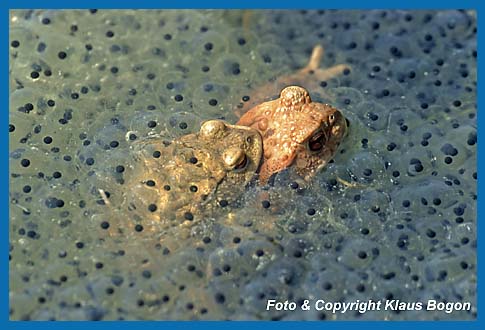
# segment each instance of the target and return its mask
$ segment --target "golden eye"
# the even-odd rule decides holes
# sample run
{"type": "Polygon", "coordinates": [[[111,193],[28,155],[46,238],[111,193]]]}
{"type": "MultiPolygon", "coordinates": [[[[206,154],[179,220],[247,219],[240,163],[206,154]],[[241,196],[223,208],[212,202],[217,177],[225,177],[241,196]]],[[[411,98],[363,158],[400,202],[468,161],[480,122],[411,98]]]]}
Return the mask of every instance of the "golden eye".
{"type": "Polygon", "coordinates": [[[242,170],[247,166],[248,160],[246,155],[244,154],[243,158],[240,161],[235,167],[234,169],[237,170],[242,170]]]}
{"type": "Polygon", "coordinates": [[[316,133],[309,139],[308,144],[308,148],[312,151],[317,152],[315,151],[319,151],[323,148],[326,141],[326,138],[324,133],[322,132],[324,131],[319,131],[316,133]]]}
{"type": "Polygon", "coordinates": [[[329,116],[329,119],[332,123],[335,119],[335,116],[333,114],[329,116]]]}

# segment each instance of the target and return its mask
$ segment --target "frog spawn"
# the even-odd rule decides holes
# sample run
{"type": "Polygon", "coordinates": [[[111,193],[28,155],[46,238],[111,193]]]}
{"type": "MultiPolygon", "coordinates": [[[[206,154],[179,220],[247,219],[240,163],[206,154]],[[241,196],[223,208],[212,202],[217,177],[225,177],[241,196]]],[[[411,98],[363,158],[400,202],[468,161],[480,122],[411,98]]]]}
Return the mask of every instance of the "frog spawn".
{"type": "MultiPolygon", "coordinates": [[[[296,313],[261,313],[261,308],[268,296],[296,299],[313,296],[351,300],[371,297],[410,300],[428,299],[476,302],[476,59],[475,18],[471,11],[352,11],[254,12],[250,35],[232,32],[213,13],[195,12],[120,12],[94,11],[20,12],[11,38],[13,102],[10,111],[11,176],[10,239],[10,319],[327,319],[474,319],[476,310],[448,314],[427,312],[405,313],[383,312],[335,315],[326,312],[296,313]],[[327,50],[321,67],[349,62],[353,71],[318,84],[310,93],[315,101],[330,103],[344,112],[353,127],[328,166],[315,176],[309,188],[297,184],[285,170],[277,176],[264,204],[253,195],[259,188],[251,188],[242,196],[241,207],[225,214],[209,230],[182,240],[175,230],[160,240],[142,220],[143,231],[128,221],[123,235],[108,235],[127,214],[112,212],[98,193],[100,179],[122,177],[130,172],[130,160],[124,157],[132,144],[154,133],[167,133],[167,141],[195,131],[202,120],[223,116],[235,123],[236,116],[224,110],[253,100],[244,80],[249,77],[263,83],[306,64],[315,44],[323,44],[327,50]],[[194,37],[201,41],[193,46],[204,55],[195,59],[179,57],[183,44],[192,46],[194,37]],[[204,87],[208,79],[230,88],[216,87],[210,96],[200,92],[196,103],[191,94],[204,87]],[[227,64],[219,57],[226,51],[235,51],[227,64]],[[132,29],[118,29],[121,18],[132,29]],[[186,82],[168,90],[168,82],[186,82]],[[122,174],[114,172],[119,164],[126,168],[122,174]],[[305,270],[302,275],[293,269],[296,264],[305,270]],[[144,40],[156,40],[157,46],[144,44],[144,40]],[[238,60],[239,70],[230,70],[238,60]],[[41,23],[48,15],[50,24],[41,23]],[[68,56],[59,59],[61,50],[68,56]],[[213,50],[204,48],[209,41],[213,50]],[[120,123],[111,125],[113,117],[120,123]]],[[[118,190],[107,189],[110,201],[118,190]]]]}

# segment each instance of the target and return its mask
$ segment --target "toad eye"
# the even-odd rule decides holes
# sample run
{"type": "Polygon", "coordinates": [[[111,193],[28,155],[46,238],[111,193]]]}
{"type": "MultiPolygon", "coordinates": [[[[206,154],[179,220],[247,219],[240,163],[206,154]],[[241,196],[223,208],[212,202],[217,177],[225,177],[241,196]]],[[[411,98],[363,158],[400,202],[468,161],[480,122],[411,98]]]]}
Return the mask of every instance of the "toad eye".
{"type": "Polygon", "coordinates": [[[244,155],[237,165],[233,168],[236,170],[242,170],[246,168],[248,161],[247,157],[244,153],[244,155]]]}
{"type": "Polygon", "coordinates": [[[319,151],[324,147],[326,140],[326,139],[325,135],[323,131],[319,131],[316,133],[309,139],[308,144],[308,148],[312,151],[317,152],[315,151],[319,151]]]}

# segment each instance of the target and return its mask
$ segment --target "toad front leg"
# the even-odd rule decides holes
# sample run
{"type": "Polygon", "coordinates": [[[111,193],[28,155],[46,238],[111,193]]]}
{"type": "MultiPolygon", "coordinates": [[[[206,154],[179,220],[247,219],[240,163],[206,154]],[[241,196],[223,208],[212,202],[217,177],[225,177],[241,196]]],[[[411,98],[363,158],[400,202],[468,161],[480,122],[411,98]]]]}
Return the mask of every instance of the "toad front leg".
{"type": "Polygon", "coordinates": [[[320,62],[323,57],[324,53],[324,48],[320,45],[316,45],[313,49],[309,62],[306,66],[295,73],[289,76],[285,77],[281,77],[281,83],[284,83],[286,79],[293,81],[298,81],[307,86],[302,86],[308,89],[313,89],[307,84],[311,84],[311,80],[315,81],[319,84],[321,81],[325,81],[335,77],[343,73],[346,69],[350,71],[350,66],[342,64],[336,65],[332,67],[324,69],[320,68],[320,62]]]}
{"type": "MultiPolygon", "coordinates": [[[[274,96],[278,95],[281,90],[288,86],[294,85],[303,87],[311,92],[318,92],[325,95],[320,84],[322,81],[326,81],[342,74],[346,70],[350,70],[350,66],[343,64],[336,65],[329,68],[320,68],[320,64],[324,54],[324,48],[320,45],[316,45],[313,50],[307,65],[301,69],[289,75],[285,75],[280,77],[275,80],[258,87],[250,94],[250,100],[235,110],[236,115],[239,118],[250,109],[274,96]]],[[[325,96],[329,98],[326,94],[325,96]]]]}

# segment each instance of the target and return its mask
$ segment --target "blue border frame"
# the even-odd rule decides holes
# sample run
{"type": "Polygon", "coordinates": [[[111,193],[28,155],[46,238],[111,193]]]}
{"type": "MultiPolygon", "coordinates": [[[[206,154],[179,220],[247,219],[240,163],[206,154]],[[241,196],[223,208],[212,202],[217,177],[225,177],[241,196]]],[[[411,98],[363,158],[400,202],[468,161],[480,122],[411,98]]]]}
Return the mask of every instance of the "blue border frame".
{"type": "Polygon", "coordinates": [[[79,3],[56,0],[44,0],[41,5],[40,1],[26,0],[7,0],[5,4],[2,3],[2,9],[30,9],[34,8],[57,9],[85,9],[94,8],[117,9],[131,9],[135,8],[144,9],[166,8],[169,9],[182,8],[213,9],[284,9],[320,9],[324,8],[339,9],[454,9],[465,9],[480,8],[479,0],[464,0],[460,1],[452,0],[419,0],[395,1],[391,3],[385,0],[368,0],[364,2],[357,0],[327,0],[323,1],[313,0],[301,0],[297,2],[286,0],[233,0],[229,2],[222,0],[208,0],[204,1],[190,0],[171,1],[139,0],[135,3],[110,0],[84,0],[79,3]]]}
{"type": "MultiPolygon", "coordinates": [[[[139,0],[135,3],[109,0],[85,0],[79,3],[54,0],[41,2],[30,0],[8,0],[0,3],[2,22],[1,40],[2,50],[0,55],[5,66],[5,75],[1,82],[1,100],[9,100],[8,89],[8,50],[9,10],[28,8],[64,8],[68,9],[93,8],[142,8],[146,9],[159,8],[209,8],[213,9],[234,8],[264,9],[268,8],[289,9],[331,8],[348,9],[450,9],[455,8],[476,9],[478,18],[477,49],[478,53],[483,36],[479,29],[483,26],[480,0],[463,0],[459,1],[447,0],[413,0],[401,1],[369,0],[365,1],[353,0],[327,0],[323,1],[311,0],[301,0],[297,2],[284,0],[276,1],[235,0],[231,1],[212,0],[200,1],[193,0],[162,2],[151,0],[139,0]]],[[[208,329],[231,328],[244,328],[250,326],[256,329],[270,328],[287,329],[295,327],[315,329],[324,325],[319,322],[208,322],[190,322],[182,321],[164,322],[150,321],[128,322],[119,321],[103,322],[55,322],[9,321],[9,302],[8,297],[9,287],[8,258],[5,258],[0,275],[1,284],[0,313],[0,327],[4,329],[59,328],[79,329],[86,326],[94,328],[143,328],[168,327],[180,329],[192,326],[208,329]]],[[[463,328],[470,329],[485,328],[484,317],[478,308],[484,291],[480,279],[477,286],[478,293],[477,304],[478,315],[476,321],[448,321],[444,322],[420,321],[387,322],[381,321],[351,321],[325,322],[325,327],[336,328],[348,328],[356,326],[364,328],[380,329],[391,327],[400,329],[412,327],[422,329],[450,329],[463,328]]],[[[8,191],[9,179],[8,154],[9,136],[5,128],[0,143],[5,158],[0,163],[1,169],[0,184],[5,188],[0,190],[1,198],[1,208],[3,223],[1,232],[4,252],[9,250],[8,232],[9,206],[8,191]]],[[[480,205],[480,198],[485,191],[477,181],[477,237],[484,236],[483,226],[478,226],[478,220],[485,207],[480,205]]],[[[481,169],[483,162],[481,158],[483,151],[482,143],[478,143],[477,171],[481,169]]],[[[481,138],[482,115],[477,112],[477,135],[481,138]]],[[[477,278],[481,279],[483,272],[483,265],[477,257],[477,278]]],[[[4,110],[1,116],[2,126],[6,127],[8,123],[8,111],[4,110]]],[[[484,67],[479,60],[477,69],[480,80],[484,75],[484,67]]],[[[477,83],[477,101],[480,105],[481,84],[477,83]]],[[[483,244],[478,240],[478,255],[482,255],[483,244]]]]}

